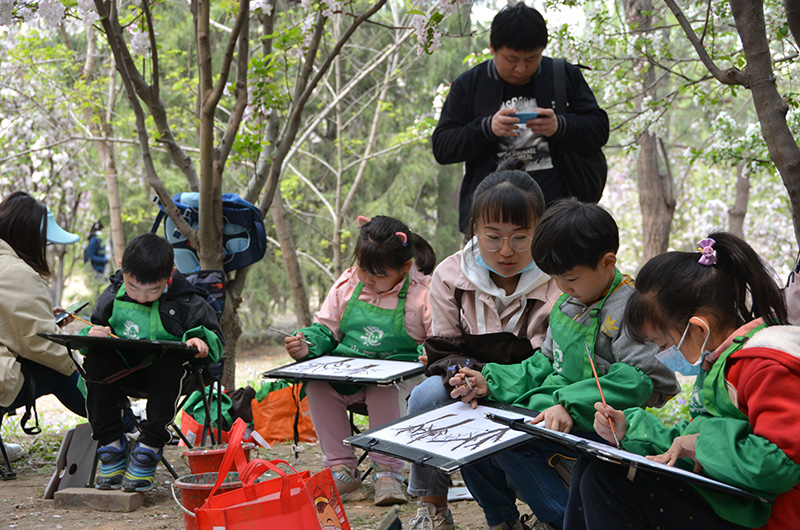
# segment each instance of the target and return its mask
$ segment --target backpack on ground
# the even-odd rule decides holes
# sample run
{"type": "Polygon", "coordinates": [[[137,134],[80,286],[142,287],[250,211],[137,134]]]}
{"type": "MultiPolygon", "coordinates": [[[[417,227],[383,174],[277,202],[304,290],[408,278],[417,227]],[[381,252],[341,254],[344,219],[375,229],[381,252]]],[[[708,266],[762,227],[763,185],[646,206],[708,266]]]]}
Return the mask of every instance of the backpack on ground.
{"type": "MultiPolygon", "coordinates": [[[[223,216],[223,268],[227,272],[246,267],[261,260],[265,254],[267,245],[266,232],[261,212],[257,207],[233,193],[222,194],[223,216]]],[[[175,264],[180,272],[186,274],[200,269],[200,263],[196,249],[191,247],[187,238],[178,229],[174,222],[167,216],[161,203],[156,199],[160,210],[151,232],[155,233],[164,219],[164,236],[173,246],[175,253],[175,264]]],[[[199,192],[184,192],[173,195],[173,201],[185,220],[196,230],[199,225],[199,192]]]]}

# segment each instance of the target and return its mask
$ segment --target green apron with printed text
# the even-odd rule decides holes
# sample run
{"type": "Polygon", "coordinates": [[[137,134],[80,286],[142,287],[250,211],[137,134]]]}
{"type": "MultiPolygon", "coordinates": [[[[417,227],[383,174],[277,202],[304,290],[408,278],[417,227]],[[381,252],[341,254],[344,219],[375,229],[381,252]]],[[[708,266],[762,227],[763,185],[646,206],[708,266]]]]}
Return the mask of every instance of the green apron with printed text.
{"type": "Polygon", "coordinates": [[[417,350],[418,344],[406,331],[404,310],[409,284],[409,275],[406,279],[398,295],[398,303],[396,309],[380,308],[358,298],[364,286],[360,281],[347,303],[340,321],[340,329],[344,337],[331,354],[350,357],[359,357],[407,361],[416,361],[418,357],[417,350]]]}
{"type": "MultiPolygon", "coordinates": [[[[123,300],[126,291],[123,283],[116,294],[109,322],[110,327],[120,338],[133,339],[166,340],[181,341],[182,337],[177,337],[166,331],[162,324],[159,312],[159,300],[155,300],[149,306],[135,302],[123,300]]],[[[149,357],[154,358],[154,353],[149,357]]],[[[126,356],[121,356],[127,361],[126,356]]]]}
{"type": "MultiPolygon", "coordinates": [[[[416,361],[418,344],[406,331],[404,308],[410,281],[407,274],[406,279],[398,295],[398,303],[395,309],[380,308],[358,298],[365,284],[359,282],[348,302],[340,321],[340,328],[343,338],[330,355],[370,358],[404,361],[416,361]]],[[[361,390],[362,385],[342,384],[331,384],[342,395],[351,395],[361,390]]]]}
{"type": "Polygon", "coordinates": [[[617,269],[614,278],[607,294],[590,311],[590,320],[588,326],[577,322],[559,309],[570,296],[563,293],[551,311],[549,321],[550,328],[552,335],[553,372],[544,380],[544,385],[564,386],[593,377],[591,366],[586,351],[586,343],[589,347],[589,351],[594,355],[595,344],[601,323],[598,316],[607,298],[623,282],[623,274],[617,269]]]}

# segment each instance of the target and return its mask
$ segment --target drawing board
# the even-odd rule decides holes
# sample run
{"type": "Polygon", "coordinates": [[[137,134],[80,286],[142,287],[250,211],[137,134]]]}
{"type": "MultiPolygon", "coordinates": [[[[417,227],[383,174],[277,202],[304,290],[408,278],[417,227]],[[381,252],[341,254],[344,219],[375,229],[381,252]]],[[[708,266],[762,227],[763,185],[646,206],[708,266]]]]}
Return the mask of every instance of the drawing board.
{"type": "Polygon", "coordinates": [[[344,443],[370,451],[375,451],[429,467],[434,467],[446,473],[452,473],[464,466],[530,440],[529,436],[524,433],[493,422],[486,418],[486,412],[513,418],[525,417],[531,419],[536,416],[536,412],[500,404],[483,404],[474,409],[468,404],[457,401],[437,409],[402,418],[396,421],[346,439],[344,443]]]}
{"type": "Polygon", "coordinates": [[[311,359],[301,361],[264,372],[261,377],[297,380],[315,380],[343,383],[387,385],[419,375],[424,372],[424,365],[414,362],[387,360],[367,358],[332,356],[325,355],[311,359]]]}
{"type": "Polygon", "coordinates": [[[529,434],[558,446],[608,462],[629,466],[634,473],[638,469],[669,476],[674,479],[686,481],[734,495],[773,504],[772,500],[747,491],[690,471],[652,461],[640,455],[617,448],[611,445],[590,440],[571,434],[551,430],[539,425],[531,425],[525,418],[493,414],[490,410],[487,418],[501,425],[505,425],[529,434]]]}
{"type": "Polygon", "coordinates": [[[123,352],[129,351],[141,354],[157,353],[184,354],[193,356],[197,353],[197,349],[183,342],[140,339],[84,336],[79,335],[39,333],[38,335],[54,342],[65,346],[70,349],[98,348],[113,349],[123,352]]]}

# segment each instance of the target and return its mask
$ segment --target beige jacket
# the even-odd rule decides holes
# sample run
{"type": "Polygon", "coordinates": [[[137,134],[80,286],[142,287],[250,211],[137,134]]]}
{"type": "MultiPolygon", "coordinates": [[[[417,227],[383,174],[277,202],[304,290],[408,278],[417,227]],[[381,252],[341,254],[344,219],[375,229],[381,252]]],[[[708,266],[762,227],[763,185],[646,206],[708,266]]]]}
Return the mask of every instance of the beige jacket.
{"type": "Polygon", "coordinates": [[[37,333],[58,333],[59,329],[54,320],[52,305],[45,280],[26,264],[4,240],[0,239],[0,314],[0,406],[9,406],[19,394],[24,381],[17,358],[22,357],[51,368],[65,375],[71,374],[76,369],[65,348],[46,339],[37,336],[37,333]]]}
{"type": "Polygon", "coordinates": [[[534,348],[539,348],[546,337],[550,312],[561,293],[554,281],[537,267],[521,275],[517,291],[511,295],[507,295],[494,285],[485,269],[478,267],[470,256],[478,251],[469,242],[465,248],[442,261],[434,272],[429,295],[431,307],[433,334],[437,336],[458,336],[464,333],[479,335],[507,331],[521,336],[523,321],[520,316],[530,304],[534,306],[529,309],[527,329],[523,331],[534,348]],[[460,313],[454,294],[456,289],[463,290],[460,313]]]}

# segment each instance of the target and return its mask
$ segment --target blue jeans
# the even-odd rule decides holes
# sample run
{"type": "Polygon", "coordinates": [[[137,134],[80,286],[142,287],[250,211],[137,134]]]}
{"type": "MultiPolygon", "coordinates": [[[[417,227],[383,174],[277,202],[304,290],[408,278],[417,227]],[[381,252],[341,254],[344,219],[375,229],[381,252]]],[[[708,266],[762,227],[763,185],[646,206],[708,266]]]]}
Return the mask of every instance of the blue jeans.
{"type": "Polygon", "coordinates": [[[37,399],[41,396],[51,394],[55,395],[62,404],[71,411],[79,416],[86,417],[86,406],[84,397],[77,386],[79,375],[76,371],[68,376],[43,365],[29,361],[30,377],[26,377],[20,392],[8,409],[14,409],[25,406],[29,387],[31,383],[31,378],[35,381],[34,392],[34,398],[37,399]]]}
{"type": "MultiPolygon", "coordinates": [[[[428,411],[454,402],[439,376],[434,376],[427,379],[413,389],[408,400],[408,414],[414,414],[428,411]]],[[[412,464],[409,476],[408,493],[413,496],[447,496],[449,485],[449,476],[434,468],[422,466],[417,464],[412,464]]]]}
{"type": "Polygon", "coordinates": [[[569,495],[567,489],[555,469],[547,463],[555,453],[566,454],[539,440],[534,439],[522,445],[500,452],[493,456],[461,469],[462,476],[470,492],[483,510],[489,527],[520,519],[515,503],[517,496],[529,506],[538,519],[555,527],[561,528],[569,495]]]}

